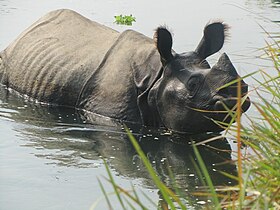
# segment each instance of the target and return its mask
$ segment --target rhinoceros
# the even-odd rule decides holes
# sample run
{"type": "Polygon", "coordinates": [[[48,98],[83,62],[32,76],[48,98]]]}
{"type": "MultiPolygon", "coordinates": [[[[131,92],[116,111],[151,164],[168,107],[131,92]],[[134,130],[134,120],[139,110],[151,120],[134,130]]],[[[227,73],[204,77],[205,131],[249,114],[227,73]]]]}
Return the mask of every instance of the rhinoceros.
{"type": "MultiPolygon", "coordinates": [[[[122,33],[86,18],[74,11],[66,9],[51,11],[41,18],[22,33],[19,37],[0,53],[0,79],[1,83],[16,91],[29,97],[48,104],[75,108],[122,121],[129,121],[153,127],[163,127],[173,131],[189,133],[214,132],[223,130],[214,120],[228,123],[231,119],[227,112],[235,107],[237,99],[236,85],[231,85],[221,89],[220,87],[239,78],[238,74],[227,55],[223,53],[216,64],[211,67],[206,60],[207,57],[219,51],[223,46],[228,27],[224,22],[210,22],[204,27],[203,37],[194,51],[179,54],[172,49],[173,41],[172,35],[167,28],[161,26],[156,29],[153,39],[133,30],[126,30],[122,33]]],[[[249,108],[250,102],[248,96],[242,105],[243,113],[249,108]]],[[[241,84],[243,97],[248,91],[248,86],[242,79],[241,84]]]]}

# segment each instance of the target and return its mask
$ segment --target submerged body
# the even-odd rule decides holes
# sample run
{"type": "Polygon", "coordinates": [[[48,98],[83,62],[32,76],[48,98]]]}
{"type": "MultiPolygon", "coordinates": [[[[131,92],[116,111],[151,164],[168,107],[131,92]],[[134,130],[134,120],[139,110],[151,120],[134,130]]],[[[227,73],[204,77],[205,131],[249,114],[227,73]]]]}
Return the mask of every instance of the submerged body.
{"type": "MultiPolygon", "coordinates": [[[[1,83],[19,92],[37,100],[48,103],[79,108],[101,115],[117,119],[135,122],[150,126],[163,126],[174,131],[195,133],[209,131],[217,131],[222,129],[212,122],[212,118],[222,121],[229,121],[229,118],[225,119],[226,113],[218,113],[225,110],[224,106],[234,107],[236,100],[236,91],[233,86],[225,88],[220,95],[218,88],[238,78],[237,73],[227,56],[223,54],[216,65],[211,68],[204,59],[219,50],[223,45],[226,27],[223,23],[217,23],[209,24],[204,30],[204,35],[196,50],[188,53],[176,54],[172,49],[172,38],[168,30],[161,27],[156,30],[155,41],[135,31],[128,30],[121,33],[88,19],[71,10],[56,10],[45,15],[26,30],[0,54],[0,79],[1,83]]],[[[250,106],[249,99],[242,105],[245,112],[250,106]]],[[[247,85],[242,81],[242,94],[247,93],[247,85]]]]}

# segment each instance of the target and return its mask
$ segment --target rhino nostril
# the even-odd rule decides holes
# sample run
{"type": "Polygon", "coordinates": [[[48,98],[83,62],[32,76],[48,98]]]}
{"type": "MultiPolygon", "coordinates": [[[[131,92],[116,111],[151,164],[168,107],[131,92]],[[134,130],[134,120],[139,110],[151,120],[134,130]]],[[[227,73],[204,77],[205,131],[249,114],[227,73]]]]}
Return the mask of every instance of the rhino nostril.
{"type": "MultiPolygon", "coordinates": [[[[238,96],[237,92],[238,94],[238,86],[235,82],[235,84],[233,84],[229,86],[223,88],[219,90],[218,91],[217,93],[221,96],[225,98],[233,97],[237,97],[238,96]]],[[[241,81],[241,95],[242,97],[246,95],[248,92],[248,86],[245,82],[241,81]]]]}
{"type": "Polygon", "coordinates": [[[214,108],[217,111],[227,111],[233,109],[236,105],[237,101],[235,99],[231,98],[226,98],[228,99],[222,98],[224,99],[219,100],[215,103],[214,108]]]}
{"type": "Polygon", "coordinates": [[[242,96],[246,95],[248,92],[248,86],[244,81],[241,85],[241,90],[242,96]]]}
{"type": "Polygon", "coordinates": [[[226,98],[230,97],[231,93],[230,95],[230,91],[228,87],[224,87],[226,88],[223,88],[218,91],[218,95],[222,96],[222,97],[226,98]]]}
{"type": "MultiPolygon", "coordinates": [[[[237,98],[233,97],[224,98],[224,97],[217,100],[215,100],[214,109],[214,110],[219,111],[225,111],[233,109],[233,108],[236,109],[237,103],[237,98]]],[[[241,106],[242,112],[244,112],[248,110],[251,104],[250,98],[248,96],[243,102],[241,106]]]]}

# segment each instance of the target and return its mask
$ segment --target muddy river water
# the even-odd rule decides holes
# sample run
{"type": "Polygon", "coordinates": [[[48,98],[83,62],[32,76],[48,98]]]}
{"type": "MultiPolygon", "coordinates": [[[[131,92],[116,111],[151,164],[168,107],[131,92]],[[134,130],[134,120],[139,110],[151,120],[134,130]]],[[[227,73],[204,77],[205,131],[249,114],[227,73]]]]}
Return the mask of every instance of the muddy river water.
{"type": "MultiPolygon", "coordinates": [[[[139,196],[145,200],[144,194],[157,204],[159,200],[159,194],[135,151],[129,142],[122,124],[108,122],[105,118],[92,124],[85,124],[79,112],[75,110],[44,106],[29,101],[0,86],[0,210],[26,209],[31,210],[43,209],[50,210],[76,210],[93,208],[98,209],[108,209],[100,187],[98,183],[99,178],[108,192],[113,192],[111,185],[104,179],[107,175],[103,160],[107,162],[115,180],[122,188],[129,189],[133,186],[139,192],[139,196]]],[[[200,1],[180,0],[176,1],[100,0],[0,0],[0,50],[4,49],[11,42],[27,27],[47,12],[56,9],[65,8],[72,9],[91,19],[120,31],[134,29],[152,38],[155,27],[165,24],[171,29],[174,35],[174,50],[178,52],[193,50],[197,45],[201,37],[204,25],[211,20],[223,20],[231,26],[228,39],[220,53],[227,52],[240,75],[245,75],[261,68],[270,69],[270,63],[259,57],[264,53],[258,49],[265,47],[265,41],[268,37],[263,28],[269,32],[279,32],[280,10],[280,1],[265,0],[200,1]],[[131,14],[136,17],[136,22],[131,26],[122,26],[114,24],[114,15],[131,14]]],[[[162,130],[151,131],[135,125],[128,125],[140,143],[143,149],[162,181],[171,187],[169,168],[171,168],[181,191],[185,193],[189,200],[186,205],[194,209],[199,209],[208,200],[191,194],[202,184],[191,161],[195,157],[191,148],[187,143],[192,139],[196,140],[209,138],[216,135],[181,136],[171,135],[162,130]]],[[[236,174],[235,166],[229,163],[234,156],[230,151],[236,148],[234,139],[229,138],[214,142],[212,146],[230,152],[219,152],[206,147],[200,147],[200,151],[205,161],[215,185],[233,184],[232,181],[222,176],[218,171],[224,171],[231,174],[236,174]]],[[[115,196],[111,194],[110,198],[116,209],[121,209],[115,196]]],[[[246,81],[252,89],[256,81],[247,77],[246,81]]],[[[156,206],[147,201],[147,208],[156,210],[156,206]]],[[[214,63],[219,55],[210,57],[209,62],[214,63]]],[[[254,115],[255,111],[252,107],[247,114],[254,115]]],[[[252,95],[253,101],[258,99],[252,95]]]]}

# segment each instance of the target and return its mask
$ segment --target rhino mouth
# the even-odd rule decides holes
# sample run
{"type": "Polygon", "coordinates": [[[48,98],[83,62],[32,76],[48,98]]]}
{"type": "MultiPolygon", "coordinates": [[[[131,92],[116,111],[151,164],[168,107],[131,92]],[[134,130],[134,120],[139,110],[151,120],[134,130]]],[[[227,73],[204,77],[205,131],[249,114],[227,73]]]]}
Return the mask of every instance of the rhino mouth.
{"type": "MultiPolygon", "coordinates": [[[[227,86],[222,88],[218,88],[218,89],[215,95],[210,102],[212,110],[217,112],[221,111],[225,111],[229,112],[230,110],[235,111],[237,107],[238,97],[238,81],[236,80],[240,79],[240,77],[237,72],[230,60],[228,56],[224,53],[223,53],[216,64],[212,67],[211,71],[214,71],[216,75],[217,75],[219,71],[219,75],[224,75],[222,76],[227,77],[227,80],[221,83],[220,85],[223,86],[223,84],[230,84],[230,85],[227,86]],[[231,84],[233,81],[236,81],[232,84],[231,84]]],[[[248,85],[243,81],[245,80],[240,80],[241,88],[242,105],[241,103],[242,112],[246,112],[249,108],[251,103],[249,97],[247,96],[248,90],[248,85]],[[245,100],[242,99],[244,98],[245,100]]]]}
{"type": "MultiPolygon", "coordinates": [[[[238,102],[237,98],[233,97],[228,97],[230,98],[224,98],[217,100],[215,104],[214,105],[214,111],[221,112],[229,112],[229,110],[234,111],[236,111],[238,102]]],[[[249,108],[251,103],[249,97],[248,97],[243,101],[241,103],[241,108],[242,112],[246,112],[249,108]]]]}
{"type": "MultiPolygon", "coordinates": [[[[219,112],[223,112],[236,111],[237,109],[238,99],[238,95],[237,93],[238,89],[236,84],[234,84],[222,89],[218,91],[216,96],[214,96],[211,102],[213,111],[219,112]]],[[[248,91],[248,86],[245,82],[241,81],[241,108],[242,112],[246,112],[249,108],[251,104],[250,99],[247,95],[248,91]]]]}

